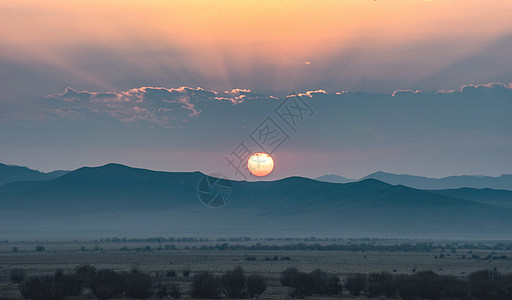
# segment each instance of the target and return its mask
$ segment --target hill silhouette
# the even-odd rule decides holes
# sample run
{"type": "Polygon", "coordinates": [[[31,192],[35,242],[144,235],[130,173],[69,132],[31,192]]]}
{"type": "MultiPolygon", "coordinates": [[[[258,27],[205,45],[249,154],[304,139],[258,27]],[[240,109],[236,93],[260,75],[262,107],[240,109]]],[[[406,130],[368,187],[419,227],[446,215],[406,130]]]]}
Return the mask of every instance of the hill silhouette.
{"type": "Polygon", "coordinates": [[[53,179],[61,176],[67,173],[69,171],[63,171],[61,170],[45,173],[25,167],[13,165],[8,165],[0,163],[0,185],[7,183],[18,181],[23,181],[46,180],[53,179]]]}
{"type": "Polygon", "coordinates": [[[327,174],[329,175],[325,175],[315,178],[315,180],[333,183],[347,183],[351,182],[356,181],[356,180],[333,174],[327,174]]]}
{"type": "Polygon", "coordinates": [[[199,172],[162,172],[133,168],[117,164],[110,164],[100,167],[84,167],[55,179],[45,181],[17,182],[0,185],[0,225],[5,235],[11,237],[114,236],[154,235],[163,234],[234,236],[238,235],[281,236],[285,235],[358,236],[392,236],[425,237],[429,236],[497,238],[507,236],[512,225],[512,211],[507,201],[509,194],[489,189],[479,190],[460,190],[426,191],[399,185],[392,185],[373,179],[343,184],[322,182],[300,177],[291,177],[276,181],[258,182],[232,181],[232,199],[225,207],[214,209],[208,208],[199,201],[197,191],[198,185],[205,175],[199,172]]]}
{"type": "Polygon", "coordinates": [[[421,189],[453,189],[467,187],[480,189],[484,188],[512,190],[512,174],[505,174],[498,177],[462,175],[463,176],[451,176],[443,178],[432,178],[417,176],[403,174],[399,175],[379,171],[364,177],[360,180],[372,178],[391,184],[398,185],[398,184],[421,189]]]}

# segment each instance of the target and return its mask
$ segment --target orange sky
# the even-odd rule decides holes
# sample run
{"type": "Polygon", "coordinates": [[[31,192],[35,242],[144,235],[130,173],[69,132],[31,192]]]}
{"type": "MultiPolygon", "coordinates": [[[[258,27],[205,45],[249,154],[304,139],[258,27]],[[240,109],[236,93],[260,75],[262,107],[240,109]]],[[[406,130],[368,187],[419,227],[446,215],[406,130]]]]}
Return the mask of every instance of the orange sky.
{"type": "MultiPolygon", "coordinates": [[[[83,49],[94,49],[109,52],[154,80],[179,73],[177,81],[192,82],[199,77],[198,83],[211,88],[225,88],[242,87],[239,83],[259,81],[261,90],[280,90],[300,87],[310,82],[320,85],[327,81],[342,82],[350,76],[365,78],[375,76],[410,76],[409,72],[428,76],[447,65],[470,56],[495,40],[512,32],[512,1],[412,0],[318,0],[314,1],[292,0],[245,1],[233,0],[133,1],[4,1],[0,2],[0,59],[14,61],[35,61],[53,66],[101,89],[119,89],[116,83],[82,66],[83,49]],[[337,67],[338,73],[325,71],[331,67],[337,67]],[[262,79],[262,74],[270,74],[268,80],[262,79]],[[414,64],[414,69],[403,68],[409,64],[414,64]]],[[[177,85],[181,82],[170,82],[177,85]]]]}

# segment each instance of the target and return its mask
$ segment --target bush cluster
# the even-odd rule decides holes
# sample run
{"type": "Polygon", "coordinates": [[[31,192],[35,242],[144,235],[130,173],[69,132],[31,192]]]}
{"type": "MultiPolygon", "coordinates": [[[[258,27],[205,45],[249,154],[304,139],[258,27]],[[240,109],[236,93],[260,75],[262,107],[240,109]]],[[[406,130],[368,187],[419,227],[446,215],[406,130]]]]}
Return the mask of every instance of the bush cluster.
{"type": "Polygon", "coordinates": [[[154,292],[155,296],[159,299],[179,299],[181,296],[180,290],[178,285],[176,284],[164,283],[158,283],[155,287],[154,292]]]}
{"type": "Polygon", "coordinates": [[[314,294],[323,295],[336,295],[342,293],[342,286],[338,277],[328,273],[320,269],[316,269],[309,273],[301,272],[296,267],[291,267],[282,272],[280,279],[282,285],[294,288],[290,295],[295,298],[300,298],[314,294]]]}
{"type": "MultiPolygon", "coordinates": [[[[371,298],[389,298],[407,300],[427,299],[431,300],[454,299],[493,300],[512,299],[512,274],[503,274],[495,270],[482,270],[471,273],[466,279],[437,274],[431,271],[418,271],[411,275],[397,275],[387,272],[376,272],[368,274],[351,274],[346,277],[343,286],[351,295],[357,297],[362,294],[371,298]]],[[[110,270],[98,270],[88,265],[76,267],[75,271],[68,274],[58,269],[53,275],[35,276],[25,276],[25,270],[17,268],[11,270],[11,281],[18,284],[19,291],[24,298],[29,299],[59,300],[79,296],[84,288],[89,289],[97,299],[127,298],[136,299],[146,299],[152,297],[177,299],[181,297],[179,286],[168,282],[154,283],[154,278],[135,269],[130,272],[117,272],[110,270]]],[[[242,267],[238,266],[219,275],[207,271],[194,274],[189,292],[193,298],[212,299],[226,298],[231,299],[258,298],[267,288],[267,279],[260,275],[246,275],[242,267]]],[[[339,277],[319,269],[307,273],[292,267],[281,272],[280,281],[283,286],[291,287],[291,298],[301,298],[314,295],[340,295],[343,290],[339,277]]],[[[186,269],[188,275],[190,270],[186,269]]]]}
{"type": "Polygon", "coordinates": [[[79,283],[75,274],[65,274],[61,271],[57,271],[53,276],[33,276],[26,278],[20,283],[18,287],[21,294],[25,299],[60,300],[67,296],[78,296],[82,288],[80,283],[79,283]]]}
{"type": "Polygon", "coordinates": [[[29,299],[59,300],[69,296],[79,296],[81,292],[85,287],[89,288],[97,299],[109,299],[122,296],[135,299],[146,299],[151,297],[155,291],[155,296],[162,298],[172,297],[173,298],[179,298],[179,288],[175,285],[164,286],[161,284],[157,288],[153,289],[153,280],[151,276],[137,271],[127,272],[117,272],[110,270],[97,270],[93,267],[86,265],[76,268],[74,273],[66,274],[60,270],[56,271],[54,276],[32,276],[23,280],[19,285],[19,290],[24,298],[29,299]]]}
{"type": "Polygon", "coordinates": [[[506,275],[496,271],[488,270],[482,270],[471,273],[469,276],[470,288],[470,292],[473,297],[477,299],[495,300],[502,299],[512,299],[512,273],[506,274],[506,275]]]}
{"type": "Polygon", "coordinates": [[[15,283],[19,283],[23,281],[26,275],[26,271],[23,269],[19,268],[15,268],[11,270],[10,276],[11,282],[15,283]]]}
{"type": "MultiPolygon", "coordinates": [[[[345,286],[350,293],[357,296],[364,290],[366,296],[371,297],[399,298],[404,300],[423,299],[435,300],[440,299],[470,299],[470,286],[468,281],[456,278],[452,276],[445,276],[439,275],[431,271],[420,271],[412,275],[396,275],[386,272],[371,273],[367,276],[363,274],[355,274],[348,276],[345,282],[345,286]]],[[[490,298],[481,298],[485,300],[490,298]]]]}
{"type": "Polygon", "coordinates": [[[217,276],[209,272],[203,272],[194,275],[190,293],[193,298],[198,298],[217,299],[223,294],[229,299],[256,298],[258,297],[266,290],[267,286],[266,277],[259,275],[251,275],[247,276],[242,268],[239,266],[231,270],[226,271],[223,275],[217,276]]]}
{"type": "Polygon", "coordinates": [[[365,274],[356,273],[354,274],[350,274],[345,280],[345,288],[348,290],[350,294],[354,296],[358,296],[360,295],[362,291],[366,289],[367,281],[367,275],[365,274]]]}

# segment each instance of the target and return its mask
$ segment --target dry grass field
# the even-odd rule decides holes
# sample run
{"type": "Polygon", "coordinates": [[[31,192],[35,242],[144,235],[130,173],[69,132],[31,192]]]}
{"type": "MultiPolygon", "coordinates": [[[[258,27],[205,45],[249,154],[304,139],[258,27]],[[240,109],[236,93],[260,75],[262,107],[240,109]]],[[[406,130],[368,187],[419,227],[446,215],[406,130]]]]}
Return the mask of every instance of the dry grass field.
{"type": "MultiPolygon", "coordinates": [[[[337,276],[343,281],[348,274],[387,271],[393,274],[411,274],[423,270],[431,270],[440,275],[451,275],[463,277],[477,270],[486,269],[496,270],[503,273],[512,273],[512,250],[506,248],[497,250],[492,248],[495,243],[487,242],[472,249],[436,249],[428,251],[396,251],[386,250],[372,251],[366,250],[350,251],[328,250],[252,250],[242,249],[234,250],[204,249],[210,246],[225,243],[248,246],[258,244],[283,246],[297,242],[286,240],[271,240],[229,241],[204,241],[170,242],[147,241],[131,242],[92,241],[56,242],[0,242],[0,299],[22,299],[16,284],[11,282],[10,273],[13,268],[20,268],[26,271],[27,276],[34,275],[52,274],[59,269],[70,273],[78,266],[86,264],[91,265],[98,269],[108,269],[128,272],[135,269],[151,275],[156,281],[171,282],[179,285],[182,298],[190,298],[189,291],[192,276],[202,271],[209,271],[219,275],[237,266],[242,266],[246,273],[264,275],[268,280],[268,288],[259,299],[289,299],[290,288],[281,286],[279,279],[280,273],[288,267],[296,267],[302,271],[308,272],[318,268],[337,276]],[[38,245],[44,246],[45,250],[39,252],[34,248],[38,245]],[[190,270],[190,277],[184,277],[183,270],[190,270]]],[[[405,241],[379,240],[370,242],[375,245],[412,244],[426,241],[405,241]]],[[[364,243],[361,241],[341,241],[299,241],[305,244],[331,244],[364,243]]],[[[457,243],[446,241],[427,241],[434,244],[457,243]]],[[[346,289],[343,295],[343,299],[351,299],[346,289]]],[[[307,297],[311,299],[330,299],[317,297],[307,297]]],[[[363,294],[360,298],[368,299],[363,294]]],[[[79,298],[87,298],[87,294],[79,298]]]]}

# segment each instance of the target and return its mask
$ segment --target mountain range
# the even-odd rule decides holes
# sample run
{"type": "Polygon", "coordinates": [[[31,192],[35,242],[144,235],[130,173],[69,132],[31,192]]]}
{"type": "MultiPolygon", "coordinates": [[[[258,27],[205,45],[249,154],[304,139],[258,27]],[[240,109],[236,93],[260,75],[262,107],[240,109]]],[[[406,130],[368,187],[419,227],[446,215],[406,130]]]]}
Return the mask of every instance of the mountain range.
{"type": "Polygon", "coordinates": [[[133,168],[117,164],[109,164],[101,167],[85,167],[65,174],[57,178],[40,181],[18,181],[0,185],[0,239],[93,238],[112,236],[181,236],[185,235],[204,236],[323,236],[428,237],[485,238],[509,238],[512,225],[512,191],[470,188],[435,190],[422,190],[400,185],[393,185],[371,178],[349,183],[331,183],[299,177],[264,182],[228,181],[230,200],[223,208],[211,208],[204,205],[199,198],[200,183],[206,178],[201,172],[162,172],[133,168]]]}
{"type": "Polygon", "coordinates": [[[8,165],[0,163],[0,185],[11,182],[20,181],[25,181],[46,180],[53,179],[62,176],[70,171],[63,171],[61,170],[44,173],[36,170],[30,169],[27,167],[12,165],[8,165]]]}
{"type": "MultiPolygon", "coordinates": [[[[441,178],[432,178],[402,174],[395,174],[379,171],[366,176],[358,180],[373,179],[374,179],[394,185],[403,185],[420,189],[455,189],[467,187],[481,189],[486,188],[512,190],[512,174],[505,174],[498,177],[471,175],[452,176],[441,178]]],[[[321,181],[336,183],[345,183],[357,181],[357,180],[347,178],[337,175],[325,175],[314,179],[321,181]]]]}

